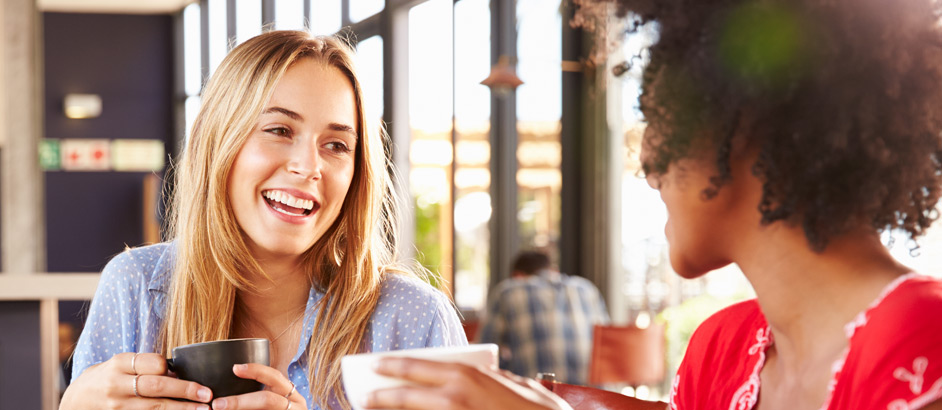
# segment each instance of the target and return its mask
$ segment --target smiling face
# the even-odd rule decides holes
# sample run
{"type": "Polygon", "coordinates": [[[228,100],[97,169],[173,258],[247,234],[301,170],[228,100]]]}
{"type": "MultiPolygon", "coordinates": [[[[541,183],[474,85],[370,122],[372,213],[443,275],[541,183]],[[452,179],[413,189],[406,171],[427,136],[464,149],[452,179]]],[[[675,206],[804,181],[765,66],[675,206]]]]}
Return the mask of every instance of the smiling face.
{"type": "Polygon", "coordinates": [[[292,65],[276,85],[271,98],[235,159],[228,178],[228,197],[237,222],[244,233],[248,247],[256,259],[296,258],[312,247],[337,219],[353,178],[357,144],[357,112],[353,88],[349,79],[338,69],[306,57],[292,65]]]}

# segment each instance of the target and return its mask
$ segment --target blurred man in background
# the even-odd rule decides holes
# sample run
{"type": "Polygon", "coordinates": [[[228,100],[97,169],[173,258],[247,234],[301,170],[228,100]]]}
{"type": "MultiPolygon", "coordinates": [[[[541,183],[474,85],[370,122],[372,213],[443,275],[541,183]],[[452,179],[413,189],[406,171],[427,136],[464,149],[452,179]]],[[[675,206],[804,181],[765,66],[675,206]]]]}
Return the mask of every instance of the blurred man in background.
{"type": "Polygon", "coordinates": [[[585,384],[592,345],[592,332],[594,324],[607,324],[609,319],[605,304],[597,288],[585,278],[563,274],[552,268],[547,254],[536,251],[524,251],[517,256],[513,264],[511,278],[503,281],[491,293],[479,340],[483,343],[497,343],[501,349],[501,368],[522,376],[533,377],[538,373],[555,373],[557,381],[575,384],[585,384]]]}

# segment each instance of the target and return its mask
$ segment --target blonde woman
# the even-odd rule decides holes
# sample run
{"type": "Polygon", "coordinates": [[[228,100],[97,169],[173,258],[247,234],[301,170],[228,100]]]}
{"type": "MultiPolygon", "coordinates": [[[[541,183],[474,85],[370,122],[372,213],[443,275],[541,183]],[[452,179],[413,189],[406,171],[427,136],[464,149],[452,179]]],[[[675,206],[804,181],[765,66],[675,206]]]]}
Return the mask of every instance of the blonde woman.
{"type": "Polygon", "coordinates": [[[106,266],[75,354],[74,381],[63,397],[61,409],[121,408],[208,409],[260,409],[349,408],[339,382],[339,359],[345,354],[416,347],[466,344],[465,336],[448,299],[405,269],[393,268],[396,228],[393,195],[381,137],[366,125],[360,84],[354,71],[351,50],[340,41],[296,31],[271,31],[244,42],[227,55],[206,87],[200,111],[178,168],[171,242],[128,250],[115,258],[106,266]],[[262,382],[267,389],[239,396],[215,397],[204,386],[174,378],[163,359],[174,346],[246,336],[271,339],[271,366],[237,365],[233,370],[237,376],[262,382]]]}

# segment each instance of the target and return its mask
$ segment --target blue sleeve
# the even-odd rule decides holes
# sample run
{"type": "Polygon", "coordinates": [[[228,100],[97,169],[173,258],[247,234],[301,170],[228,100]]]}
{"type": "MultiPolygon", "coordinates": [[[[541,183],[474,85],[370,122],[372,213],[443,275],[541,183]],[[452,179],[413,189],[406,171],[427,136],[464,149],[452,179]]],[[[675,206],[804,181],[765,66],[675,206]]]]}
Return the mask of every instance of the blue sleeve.
{"type": "Polygon", "coordinates": [[[468,344],[468,340],[457,314],[455,308],[449,299],[440,292],[435,291],[432,296],[434,309],[434,314],[425,346],[427,347],[448,346],[462,346],[468,344]]]}
{"type": "Polygon", "coordinates": [[[384,280],[381,289],[381,295],[370,321],[368,333],[364,339],[372,352],[440,346],[465,345],[467,340],[455,310],[446,296],[426,283],[418,279],[390,273],[384,280]]]}
{"type": "Polygon", "coordinates": [[[76,379],[89,366],[106,361],[117,353],[137,351],[139,335],[139,306],[138,301],[145,286],[139,263],[135,262],[129,251],[125,251],[111,260],[103,270],[85,325],[74,352],[72,380],[76,379]]]}

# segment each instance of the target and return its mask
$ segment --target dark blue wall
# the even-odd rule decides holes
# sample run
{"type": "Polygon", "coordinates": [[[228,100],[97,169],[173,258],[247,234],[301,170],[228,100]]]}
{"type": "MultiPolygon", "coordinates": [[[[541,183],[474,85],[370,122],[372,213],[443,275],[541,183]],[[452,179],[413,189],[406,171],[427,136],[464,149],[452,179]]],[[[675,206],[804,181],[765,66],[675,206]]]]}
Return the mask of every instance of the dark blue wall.
{"type": "MultiPolygon", "coordinates": [[[[45,137],[54,139],[77,138],[113,139],[122,138],[158,139],[165,142],[166,152],[173,152],[173,21],[170,15],[129,15],[45,13],[43,17],[45,81],[45,137]],[[102,116],[91,119],[69,119],[64,116],[62,107],[64,96],[69,93],[89,93],[101,95],[102,116]]],[[[99,272],[112,256],[122,251],[125,245],[136,246],[143,242],[142,211],[143,179],[146,174],[139,172],[79,172],[51,171],[45,173],[47,270],[51,272],[99,272]]]]}
{"type": "Polygon", "coordinates": [[[41,409],[41,387],[39,328],[39,302],[0,302],[0,410],[31,409],[41,409]]]}

